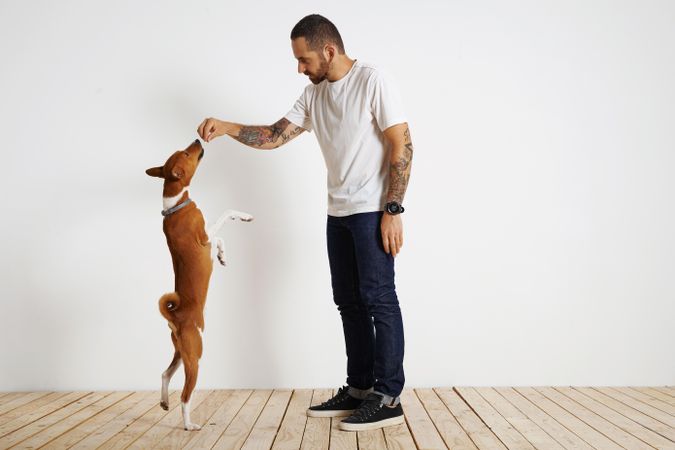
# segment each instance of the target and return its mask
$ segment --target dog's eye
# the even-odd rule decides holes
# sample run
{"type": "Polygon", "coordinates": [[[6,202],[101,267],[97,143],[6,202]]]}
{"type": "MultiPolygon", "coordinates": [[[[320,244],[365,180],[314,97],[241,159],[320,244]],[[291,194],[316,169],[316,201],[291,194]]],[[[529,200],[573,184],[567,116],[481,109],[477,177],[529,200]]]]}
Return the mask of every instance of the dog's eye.
{"type": "Polygon", "coordinates": [[[183,153],[187,156],[189,156],[189,153],[186,151],[183,153]]]}

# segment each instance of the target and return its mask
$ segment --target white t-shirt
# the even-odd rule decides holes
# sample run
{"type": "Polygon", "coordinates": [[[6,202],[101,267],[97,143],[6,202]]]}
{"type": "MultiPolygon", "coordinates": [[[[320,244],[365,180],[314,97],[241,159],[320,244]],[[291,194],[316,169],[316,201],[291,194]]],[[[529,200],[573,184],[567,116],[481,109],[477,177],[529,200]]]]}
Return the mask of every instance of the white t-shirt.
{"type": "Polygon", "coordinates": [[[327,168],[328,214],[332,216],[345,216],[358,213],[383,210],[388,189],[389,161],[389,149],[382,132],[392,126],[406,121],[399,94],[389,75],[373,66],[357,60],[343,78],[333,82],[325,80],[317,85],[309,84],[293,107],[285,116],[290,122],[309,131],[315,131],[327,168]]]}

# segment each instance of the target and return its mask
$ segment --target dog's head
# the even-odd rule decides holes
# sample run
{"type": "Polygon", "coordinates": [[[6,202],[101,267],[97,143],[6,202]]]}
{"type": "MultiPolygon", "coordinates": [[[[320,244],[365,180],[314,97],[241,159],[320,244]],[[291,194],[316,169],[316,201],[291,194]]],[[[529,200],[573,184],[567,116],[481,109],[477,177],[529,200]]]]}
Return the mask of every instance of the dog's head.
{"type": "Polygon", "coordinates": [[[204,154],[204,150],[199,139],[197,139],[184,150],[176,151],[166,161],[163,166],[155,167],[146,170],[146,174],[155,177],[164,178],[166,182],[176,182],[185,187],[189,186],[191,179],[195,172],[200,161],[204,154]]]}

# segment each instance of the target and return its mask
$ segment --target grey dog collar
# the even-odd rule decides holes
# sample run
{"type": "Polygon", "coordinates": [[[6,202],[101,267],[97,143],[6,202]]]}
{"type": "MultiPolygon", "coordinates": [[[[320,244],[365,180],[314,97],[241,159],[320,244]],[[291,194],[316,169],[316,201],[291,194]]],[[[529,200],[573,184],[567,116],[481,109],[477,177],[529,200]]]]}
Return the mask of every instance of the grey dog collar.
{"type": "Polygon", "coordinates": [[[161,214],[165,217],[181,209],[191,203],[193,201],[189,198],[183,202],[173,207],[166,210],[161,210],[161,214]]]}

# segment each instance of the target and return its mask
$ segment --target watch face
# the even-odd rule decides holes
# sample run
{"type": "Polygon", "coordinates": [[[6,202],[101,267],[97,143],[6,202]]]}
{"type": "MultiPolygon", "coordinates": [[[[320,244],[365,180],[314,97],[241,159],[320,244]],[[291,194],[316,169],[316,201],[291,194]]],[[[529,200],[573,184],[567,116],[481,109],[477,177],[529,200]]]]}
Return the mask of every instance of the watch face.
{"type": "Polygon", "coordinates": [[[387,205],[387,208],[388,212],[395,214],[395,213],[399,212],[400,208],[398,204],[393,202],[387,205]]]}

